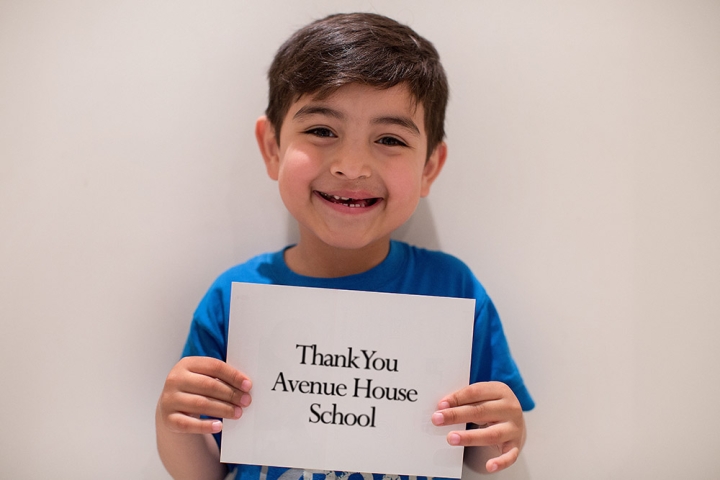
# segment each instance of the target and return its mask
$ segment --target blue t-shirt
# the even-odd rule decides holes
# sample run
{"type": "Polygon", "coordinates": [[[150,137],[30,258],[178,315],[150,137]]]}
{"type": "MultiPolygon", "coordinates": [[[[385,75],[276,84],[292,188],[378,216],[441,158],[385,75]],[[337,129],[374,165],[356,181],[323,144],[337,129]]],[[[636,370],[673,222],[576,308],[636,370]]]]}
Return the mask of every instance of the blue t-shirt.
{"type": "MultiPolygon", "coordinates": [[[[195,312],[183,356],[207,356],[226,360],[227,339],[231,286],[232,282],[240,282],[395,293],[476,299],[470,382],[499,381],[507,384],[514,392],[524,410],[532,410],[534,403],[511,356],[497,311],[484,289],[467,266],[455,257],[441,252],[426,250],[392,240],[388,256],[382,263],[364,273],[336,278],[321,278],[299,275],[290,270],[284,260],[284,251],[262,254],[224,272],[211,286],[195,312]]],[[[346,480],[371,480],[368,474],[356,474],[344,472],[307,472],[288,468],[239,465],[230,468],[239,468],[236,480],[297,480],[304,477],[314,480],[331,480],[336,477],[346,480]]],[[[385,476],[375,474],[373,480],[381,480],[385,476]]],[[[221,434],[216,434],[219,442],[221,434]]]]}

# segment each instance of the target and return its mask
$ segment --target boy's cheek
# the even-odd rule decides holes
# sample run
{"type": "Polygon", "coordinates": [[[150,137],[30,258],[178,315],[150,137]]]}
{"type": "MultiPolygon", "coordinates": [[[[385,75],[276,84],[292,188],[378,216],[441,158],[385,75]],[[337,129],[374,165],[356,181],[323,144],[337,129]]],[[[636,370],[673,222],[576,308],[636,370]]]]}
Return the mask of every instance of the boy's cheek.
{"type": "Polygon", "coordinates": [[[305,178],[305,173],[301,170],[295,169],[281,168],[278,177],[278,185],[283,201],[288,201],[293,199],[297,200],[301,198],[307,198],[312,194],[313,188],[312,186],[313,178],[305,178]]]}

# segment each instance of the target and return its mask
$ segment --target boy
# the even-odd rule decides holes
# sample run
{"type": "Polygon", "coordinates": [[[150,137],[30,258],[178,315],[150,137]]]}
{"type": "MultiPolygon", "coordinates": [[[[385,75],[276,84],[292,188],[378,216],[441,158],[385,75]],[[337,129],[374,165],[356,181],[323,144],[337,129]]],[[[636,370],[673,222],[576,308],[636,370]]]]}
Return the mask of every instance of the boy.
{"type": "MultiPolygon", "coordinates": [[[[515,462],[526,437],[522,411],[532,409],[533,403],[512,360],[497,313],[481,285],[462,262],[446,254],[424,250],[390,240],[390,234],[411,216],[421,197],[427,196],[446,159],[443,124],[449,88],[435,47],[408,27],[374,13],[331,15],[299,30],[280,48],[269,71],[269,106],[256,125],[256,138],[270,178],[277,180],[282,200],[299,225],[300,241],[280,252],[261,255],[223,273],[213,285],[196,310],[182,360],[170,372],[158,404],[156,419],[158,447],[164,465],[175,478],[223,478],[229,470],[219,460],[220,418],[239,418],[251,402],[251,379],[225,363],[230,286],[233,281],[471,298],[476,298],[476,316],[472,352],[471,385],[443,398],[429,421],[436,425],[471,424],[471,429],[451,432],[446,439],[452,445],[484,448],[490,473],[507,467],[515,462]]],[[[237,478],[295,480],[311,473],[286,468],[239,465],[237,478]]]]}

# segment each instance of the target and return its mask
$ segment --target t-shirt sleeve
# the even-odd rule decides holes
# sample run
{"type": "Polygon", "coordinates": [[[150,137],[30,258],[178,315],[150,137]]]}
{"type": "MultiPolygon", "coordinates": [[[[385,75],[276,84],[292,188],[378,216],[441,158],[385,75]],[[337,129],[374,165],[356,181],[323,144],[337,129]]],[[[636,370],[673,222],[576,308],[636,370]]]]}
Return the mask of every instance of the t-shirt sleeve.
{"type": "Polygon", "coordinates": [[[182,357],[191,356],[206,356],[226,360],[227,348],[227,324],[225,311],[224,292],[219,288],[213,285],[203,298],[195,311],[186,343],[182,353],[182,357]]]}
{"type": "Polygon", "coordinates": [[[524,411],[533,409],[535,404],[526,387],[516,364],[511,355],[509,348],[498,313],[492,301],[487,295],[478,281],[475,287],[477,292],[476,299],[476,315],[474,333],[470,382],[499,381],[508,385],[516,395],[524,411]]]}

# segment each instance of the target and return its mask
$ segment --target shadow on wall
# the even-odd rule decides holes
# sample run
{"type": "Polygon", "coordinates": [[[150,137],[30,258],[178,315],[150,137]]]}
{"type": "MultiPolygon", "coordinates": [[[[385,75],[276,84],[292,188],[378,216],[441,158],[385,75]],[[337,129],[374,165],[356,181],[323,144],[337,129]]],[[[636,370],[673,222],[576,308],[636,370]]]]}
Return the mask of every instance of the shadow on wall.
{"type": "MultiPolygon", "coordinates": [[[[412,217],[392,234],[392,239],[403,241],[407,243],[431,250],[439,250],[440,246],[436,226],[431,213],[430,207],[426,199],[422,197],[412,217]]],[[[297,223],[292,216],[288,213],[286,218],[287,220],[287,245],[292,245],[297,243],[299,239],[299,232],[297,223]]]]}
{"type": "Polygon", "coordinates": [[[412,217],[403,225],[393,233],[392,238],[398,240],[414,245],[431,250],[440,250],[440,244],[437,230],[428,201],[422,197],[412,217]]]}

